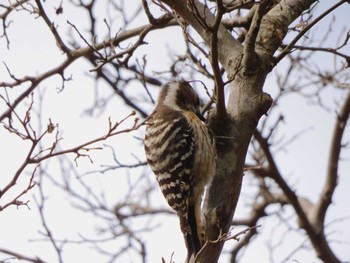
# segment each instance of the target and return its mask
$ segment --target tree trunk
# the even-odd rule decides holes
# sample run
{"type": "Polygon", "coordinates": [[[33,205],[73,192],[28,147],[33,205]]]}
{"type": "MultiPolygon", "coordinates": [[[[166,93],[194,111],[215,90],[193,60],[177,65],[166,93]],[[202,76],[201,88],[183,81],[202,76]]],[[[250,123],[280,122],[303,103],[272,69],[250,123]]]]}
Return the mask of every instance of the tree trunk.
{"type": "Polygon", "coordinates": [[[273,55],[280,45],[287,32],[289,25],[316,0],[283,0],[276,4],[276,1],[262,1],[254,7],[255,12],[243,44],[239,43],[221,24],[214,33],[207,29],[215,24],[216,18],[206,6],[196,0],[187,1],[181,0],[174,1],[168,0],[162,0],[183,18],[187,24],[192,26],[209,46],[212,47],[212,34],[216,34],[217,43],[218,61],[222,65],[231,81],[230,86],[230,93],[227,106],[227,115],[223,115],[214,110],[209,115],[208,125],[215,135],[217,151],[216,173],[213,181],[204,199],[204,207],[203,211],[207,226],[207,237],[209,241],[199,254],[196,262],[207,263],[217,262],[222,250],[225,240],[225,235],[229,230],[232,224],[232,220],[240,193],[246,154],[252,136],[262,115],[266,114],[272,103],[272,98],[267,94],[263,92],[263,86],[267,75],[275,65],[273,55]]]}

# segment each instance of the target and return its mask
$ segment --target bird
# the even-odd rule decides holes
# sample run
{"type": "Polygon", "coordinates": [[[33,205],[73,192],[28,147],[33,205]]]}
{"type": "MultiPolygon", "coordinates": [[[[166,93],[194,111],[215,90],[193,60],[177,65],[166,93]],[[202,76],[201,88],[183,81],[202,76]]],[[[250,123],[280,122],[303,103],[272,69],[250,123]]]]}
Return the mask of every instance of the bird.
{"type": "Polygon", "coordinates": [[[204,217],[201,211],[202,199],[205,189],[211,183],[215,170],[215,143],[206,125],[202,122],[204,119],[200,113],[200,100],[198,95],[188,82],[182,81],[173,81],[163,85],[159,94],[157,102],[154,110],[148,118],[145,135],[144,146],[146,157],[149,165],[154,173],[163,194],[170,207],[175,210],[179,218],[181,231],[182,231],[187,249],[187,257],[186,262],[193,262],[194,258],[204,244],[206,238],[204,230],[204,217]]]}

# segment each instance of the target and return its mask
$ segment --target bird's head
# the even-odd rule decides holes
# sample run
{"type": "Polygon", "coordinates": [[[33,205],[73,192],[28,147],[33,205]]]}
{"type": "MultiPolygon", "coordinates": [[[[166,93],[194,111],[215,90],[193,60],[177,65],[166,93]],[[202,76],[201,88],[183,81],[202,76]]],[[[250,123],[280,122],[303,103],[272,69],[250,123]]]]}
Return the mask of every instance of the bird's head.
{"type": "Polygon", "coordinates": [[[200,112],[200,100],[198,95],[190,85],[188,82],[171,82],[164,85],[160,93],[158,100],[157,105],[165,106],[172,110],[179,111],[191,111],[197,115],[203,121],[203,117],[200,112]]]}

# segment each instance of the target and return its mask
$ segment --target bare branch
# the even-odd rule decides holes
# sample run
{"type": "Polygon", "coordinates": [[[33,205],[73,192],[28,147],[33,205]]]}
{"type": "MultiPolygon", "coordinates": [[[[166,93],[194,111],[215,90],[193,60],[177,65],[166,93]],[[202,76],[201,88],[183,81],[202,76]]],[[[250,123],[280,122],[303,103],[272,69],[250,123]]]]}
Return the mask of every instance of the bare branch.
{"type": "Polygon", "coordinates": [[[266,13],[271,3],[271,0],[262,0],[258,5],[255,11],[250,27],[245,39],[242,63],[245,74],[251,74],[251,72],[256,70],[258,66],[258,58],[255,49],[255,45],[263,17],[266,13]]]}
{"type": "Polygon", "coordinates": [[[288,199],[290,203],[294,209],[299,219],[300,225],[306,232],[310,239],[310,240],[318,255],[318,257],[326,262],[341,262],[336,256],[329,246],[328,241],[327,243],[323,229],[318,227],[320,226],[313,224],[313,223],[308,216],[310,213],[307,214],[301,205],[299,201],[298,197],[294,191],[290,187],[284,179],[280,173],[278,168],[270,151],[269,145],[266,139],[265,140],[257,130],[254,134],[255,139],[259,142],[260,145],[263,150],[268,162],[269,166],[269,174],[275,181],[279,186],[288,199]]]}
{"type": "Polygon", "coordinates": [[[44,232],[41,232],[44,236],[48,238],[53,247],[56,252],[58,262],[63,263],[62,251],[62,247],[58,245],[57,241],[52,232],[49,226],[45,217],[44,211],[45,211],[46,198],[43,191],[42,184],[42,177],[39,183],[39,200],[35,199],[35,201],[39,210],[39,214],[41,219],[42,225],[44,229],[44,232]]]}
{"type": "Polygon", "coordinates": [[[318,227],[324,227],[325,221],[326,213],[332,201],[334,192],[338,183],[338,165],[342,148],[342,142],[344,131],[349,119],[350,113],[350,93],[348,92],[342,107],[337,117],[336,123],[334,128],[333,135],[328,163],[327,176],[326,180],[323,187],[320,197],[314,209],[316,211],[312,219],[318,227]]]}
{"type": "MultiPolygon", "coordinates": [[[[212,34],[206,29],[208,29],[206,25],[213,25],[215,18],[206,6],[197,0],[192,0],[190,1],[192,8],[188,8],[187,3],[189,1],[177,1],[163,0],[163,2],[173,9],[185,20],[187,24],[191,25],[201,36],[208,45],[210,46],[212,34]],[[196,9],[196,12],[192,11],[196,9]],[[205,22],[198,22],[203,21],[205,22]]],[[[219,59],[220,62],[227,71],[230,68],[231,64],[240,54],[242,50],[241,44],[231,36],[224,26],[220,25],[217,35],[218,35],[218,41],[219,59]]]]}
{"type": "Polygon", "coordinates": [[[0,19],[2,20],[2,24],[3,32],[1,36],[0,34],[0,38],[5,37],[7,43],[7,47],[9,50],[10,44],[10,40],[7,33],[7,29],[8,29],[12,21],[8,22],[6,22],[7,17],[9,16],[12,11],[16,10],[17,7],[21,6],[30,0],[17,0],[12,4],[7,6],[5,5],[0,4],[0,8],[1,7],[6,9],[6,11],[0,14],[0,19]]]}
{"type": "Polygon", "coordinates": [[[254,5],[245,16],[236,16],[229,19],[224,19],[223,18],[222,23],[227,29],[232,30],[236,27],[242,27],[248,30],[250,26],[252,20],[254,16],[257,5],[254,5]]]}
{"type": "MultiPolygon", "coordinates": [[[[15,109],[21,101],[34,91],[41,82],[46,79],[57,74],[62,75],[65,69],[77,59],[84,56],[88,56],[96,50],[93,49],[99,50],[109,46],[113,43],[113,45],[130,38],[138,35],[142,32],[143,37],[138,39],[140,43],[147,33],[158,28],[152,25],[147,25],[141,27],[121,32],[118,36],[113,39],[109,39],[102,42],[98,44],[94,45],[94,49],[89,48],[91,47],[81,48],[76,50],[72,50],[69,57],[59,65],[41,74],[36,77],[25,77],[16,79],[13,83],[0,82],[0,87],[13,87],[23,83],[29,82],[32,84],[10,104],[7,106],[10,108],[0,115],[0,121],[10,117],[11,111],[15,109]]],[[[126,58],[123,63],[127,62],[127,61],[138,46],[139,45],[135,45],[128,51],[123,52],[123,54],[129,54],[126,58]]],[[[110,61],[119,56],[116,55],[109,58],[108,61],[110,61]]]]}
{"type": "Polygon", "coordinates": [[[69,56],[71,55],[71,51],[64,42],[57,30],[55,24],[52,22],[51,22],[42,5],[40,0],[35,0],[36,3],[38,7],[38,13],[44,20],[46,24],[47,25],[54,36],[56,40],[56,42],[59,48],[69,56]]]}
{"type": "MultiPolygon", "coordinates": [[[[293,49],[298,50],[305,50],[314,52],[315,51],[319,51],[333,54],[340,57],[344,58],[347,64],[347,67],[350,67],[350,56],[347,55],[338,51],[338,48],[331,48],[315,47],[311,47],[296,45],[295,46],[294,44],[293,49]]],[[[281,45],[282,48],[286,48],[288,46],[284,45],[281,45]]],[[[348,41],[349,40],[346,40],[346,44],[348,41]]],[[[347,36],[350,36],[348,33],[347,36]]],[[[341,48],[340,46],[339,48],[341,48]]]]}
{"type": "MultiPolygon", "coordinates": [[[[7,202],[5,205],[1,206],[0,207],[0,212],[4,210],[10,206],[14,206],[13,205],[18,207],[21,206],[25,206],[29,209],[30,209],[29,205],[29,201],[24,201],[26,202],[19,200],[19,199],[26,194],[33,188],[37,185],[36,184],[34,181],[34,175],[35,175],[38,168],[38,165],[33,171],[30,179],[28,184],[26,188],[12,199],[12,201],[7,202]]],[[[8,190],[6,189],[9,189],[15,185],[17,180],[18,180],[19,176],[22,172],[24,170],[19,170],[20,172],[17,171],[17,172],[10,184],[7,187],[0,191],[0,199],[8,190]]]]}
{"type": "Polygon", "coordinates": [[[275,63],[277,64],[279,62],[291,51],[293,47],[298,41],[302,36],[304,36],[307,31],[308,31],[316,24],[330,13],[339,7],[343,4],[348,2],[348,0],[342,0],[340,1],[331,7],[323,13],[312,22],[304,27],[296,37],[289,43],[275,59],[275,63]]]}
{"type": "Polygon", "coordinates": [[[150,23],[155,26],[161,26],[165,25],[170,22],[171,19],[173,19],[173,15],[169,14],[171,13],[166,13],[165,15],[160,18],[157,19],[153,17],[153,16],[151,13],[147,3],[147,0],[142,0],[142,3],[146,14],[150,23]]]}
{"type": "Polygon", "coordinates": [[[219,60],[218,39],[218,34],[221,23],[222,18],[224,14],[224,7],[221,0],[216,0],[217,7],[217,11],[215,19],[213,24],[210,28],[211,35],[210,48],[211,52],[210,53],[210,60],[212,67],[214,77],[215,81],[216,94],[217,102],[216,100],[217,108],[217,118],[224,122],[226,121],[228,116],[226,111],[225,100],[224,87],[225,85],[223,81],[219,64],[219,60]]]}
{"type": "Polygon", "coordinates": [[[272,57],[275,52],[280,46],[286,34],[287,34],[289,25],[306,10],[316,1],[314,0],[301,1],[287,0],[282,0],[277,4],[265,15],[260,27],[255,50],[263,60],[268,60],[264,62],[269,64],[270,67],[274,66],[272,57]]]}
{"type": "Polygon", "coordinates": [[[135,118],[132,127],[121,130],[118,130],[119,126],[131,117],[135,115],[135,112],[133,112],[119,122],[113,124],[109,119],[109,127],[108,131],[105,135],[71,148],[64,150],[56,152],[52,151],[51,148],[42,151],[36,156],[28,161],[31,163],[39,163],[47,159],[58,156],[67,154],[72,153],[76,154],[75,160],[80,157],[88,157],[90,156],[81,152],[88,152],[92,150],[98,150],[103,148],[97,147],[92,147],[94,148],[87,147],[98,142],[103,141],[111,137],[121,134],[130,132],[138,129],[145,124],[147,120],[139,123],[137,118],[135,118]],[[49,151],[49,153],[45,155],[39,156],[40,155],[47,151],[49,151]]]}
{"type": "Polygon", "coordinates": [[[248,233],[252,232],[256,232],[256,229],[262,226],[260,225],[255,225],[257,226],[252,226],[240,231],[237,233],[233,235],[232,234],[231,232],[223,233],[215,240],[207,240],[201,249],[197,254],[194,260],[194,262],[199,262],[198,259],[200,258],[201,254],[206,248],[209,244],[221,243],[225,243],[226,241],[233,240],[239,241],[242,235],[246,235],[248,233]]]}
{"type": "Polygon", "coordinates": [[[1,248],[0,249],[0,253],[6,254],[11,256],[19,260],[22,260],[34,263],[44,263],[46,262],[37,257],[34,258],[26,256],[17,252],[12,251],[7,249],[1,248]]]}

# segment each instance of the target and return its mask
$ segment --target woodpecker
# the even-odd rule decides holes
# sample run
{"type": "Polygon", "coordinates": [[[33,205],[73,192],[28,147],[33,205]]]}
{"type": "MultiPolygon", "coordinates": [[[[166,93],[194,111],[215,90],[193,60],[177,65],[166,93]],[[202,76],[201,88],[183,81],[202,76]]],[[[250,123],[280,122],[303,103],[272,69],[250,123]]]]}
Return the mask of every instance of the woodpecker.
{"type": "Polygon", "coordinates": [[[186,262],[192,262],[196,255],[203,245],[206,239],[204,229],[204,217],[201,213],[201,209],[202,197],[205,189],[210,183],[214,175],[215,167],[215,149],[213,140],[205,124],[201,122],[200,105],[200,101],[198,95],[187,82],[171,82],[164,85],[161,90],[154,111],[149,117],[147,124],[144,146],[147,160],[156,177],[162,192],[166,200],[172,209],[175,210],[179,218],[181,230],[184,236],[187,249],[187,258],[186,262]]]}

